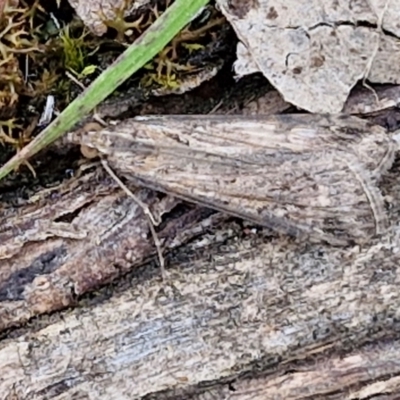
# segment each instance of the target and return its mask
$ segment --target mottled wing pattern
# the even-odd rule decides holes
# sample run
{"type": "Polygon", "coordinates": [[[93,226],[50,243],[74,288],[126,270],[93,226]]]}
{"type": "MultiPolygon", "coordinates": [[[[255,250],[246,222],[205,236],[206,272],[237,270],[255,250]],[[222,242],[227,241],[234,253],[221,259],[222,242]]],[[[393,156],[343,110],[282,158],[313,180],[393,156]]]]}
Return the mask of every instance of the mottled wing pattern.
{"type": "Polygon", "coordinates": [[[125,122],[111,129],[86,134],[81,140],[87,145],[94,147],[107,157],[111,165],[120,173],[144,185],[254,222],[293,235],[306,234],[313,238],[339,245],[354,241],[359,242],[385,229],[387,223],[383,200],[377,185],[378,179],[392,164],[396,146],[383,129],[354,117],[336,117],[320,115],[283,115],[274,117],[206,116],[175,116],[143,117],[125,122]]]}

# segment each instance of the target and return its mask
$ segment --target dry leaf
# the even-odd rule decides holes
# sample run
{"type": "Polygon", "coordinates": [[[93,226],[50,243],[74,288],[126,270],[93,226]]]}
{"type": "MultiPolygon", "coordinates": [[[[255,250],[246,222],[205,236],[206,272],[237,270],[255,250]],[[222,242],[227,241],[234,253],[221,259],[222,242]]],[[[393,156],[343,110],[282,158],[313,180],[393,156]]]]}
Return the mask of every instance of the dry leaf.
{"type": "Polygon", "coordinates": [[[317,113],[337,113],[341,111],[350,91],[357,82],[366,76],[369,81],[376,83],[400,83],[400,45],[395,35],[400,32],[400,3],[388,0],[357,0],[349,2],[310,0],[255,0],[248,2],[237,0],[217,0],[222,11],[234,28],[242,44],[238,49],[238,59],[235,65],[236,73],[241,76],[260,70],[280,92],[285,100],[303,109],[317,113]],[[379,26],[382,19],[382,29],[389,31],[390,35],[383,33],[379,26]]]}

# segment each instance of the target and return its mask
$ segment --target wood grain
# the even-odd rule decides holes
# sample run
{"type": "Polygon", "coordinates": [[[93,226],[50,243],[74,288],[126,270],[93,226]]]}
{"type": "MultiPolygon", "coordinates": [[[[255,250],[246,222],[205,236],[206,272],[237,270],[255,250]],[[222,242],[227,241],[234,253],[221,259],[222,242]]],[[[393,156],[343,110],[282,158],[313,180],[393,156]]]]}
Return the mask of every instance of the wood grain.
{"type": "MultiPolygon", "coordinates": [[[[43,190],[31,197],[23,207],[0,209],[0,220],[4,221],[0,229],[0,331],[13,326],[18,326],[34,317],[73,305],[80,296],[109,282],[140,265],[155,255],[154,244],[151,239],[148,223],[141,208],[123,192],[101,168],[96,168],[77,178],[73,178],[54,188],[43,190]]],[[[158,233],[166,252],[199,234],[210,225],[218,223],[218,216],[207,219],[210,213],[199,208],[186,210],[164,222],[158,233]]],[[[157,193],[144,189],[135,190],[136,195],[150,206],[155,216],[161,216],[172,211],[180,202],[171,198],[158,199],[157,193]]]]}
{"type": "MultiPolygon", "coordinates": [[[[399,391],[395,377],[400,373],[398,330],[400,295],[398,289],[400,228],[396,225],[392,233],[366,250],[355,247],[341,249],[320,245],[311,245],[282,237],[262,238],[252,235],[222,245],[212,241],[205,245],[203,239],[177,253],[169,271],[172,286],[165,286],[155,277],[144,281],[136,277],[131,277],[114,289],[113,295],[64,313],[50,320],[35,331],[22,332],[13,339],[2,341],[0,347],[0,393],[8,393],[13,389],[21,398],[49,399],[123,399],[142,398],[151,394],[156,398],[227,398],[231,399],[270,398],[303,399],[309,396],[328,398],[367,398],[370,393],[399,391]]],[[[216,231],[214,238],[224,235],[222,231],[216,231]]]]}

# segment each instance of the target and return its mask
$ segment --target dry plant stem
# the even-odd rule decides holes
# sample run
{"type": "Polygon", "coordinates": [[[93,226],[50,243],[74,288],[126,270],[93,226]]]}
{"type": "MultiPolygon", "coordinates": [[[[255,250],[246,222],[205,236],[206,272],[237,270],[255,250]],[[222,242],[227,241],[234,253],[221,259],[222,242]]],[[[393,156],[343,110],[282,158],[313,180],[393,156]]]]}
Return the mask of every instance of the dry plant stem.
{"type": "Polygon", "coordinates": [[[116,182],[124,191],[127,195],[133,199],[142,209],[145,215],[148,222],[149,226],[156,248],[161,271],[163,279],[166,280],[165,264],[162,252],[161,244],[154,227],[157,223],[150,210],[148,206],[144,203],[127,188],[125,184],[121,181],[108,164],[106,160],[102,159],[101,161],[102,165],[106,171],[116,182]]]}
{"type": "Polygon", "coordinates": [[[391,167],[397,146],[384,129],[357,118],[348,116],[298,115],[260,116],[161,116],[139,117],[101,131],[84,132],[76,137],[71,135],[72,140],[95,149],[106,158],[114,170],[138,184],[245,219],[294,236],[305,235],[311,240],[324,241],[340,246],[355,242],[363,244],[373,236],[386,230],[388,223],[382,196],[378,186],[379,178],[391,167]]]}

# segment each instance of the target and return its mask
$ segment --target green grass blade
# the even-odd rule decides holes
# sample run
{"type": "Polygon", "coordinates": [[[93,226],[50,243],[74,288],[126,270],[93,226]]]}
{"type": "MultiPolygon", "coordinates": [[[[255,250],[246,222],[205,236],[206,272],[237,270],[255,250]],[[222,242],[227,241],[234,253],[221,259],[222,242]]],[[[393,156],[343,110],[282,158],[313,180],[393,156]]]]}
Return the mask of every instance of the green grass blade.
{"type": "Polygon", "coordinates": [[[53,142],[69,130],[115,90],[121,84],[153,58],[183,29],[209,0],[176,0],[173,4],[162,14],[146,32],[140,37],[105,71],[79,96],[47,127],[30,143],[4,165],[0,169],[0,181],[23,162],[53,142]]]}

